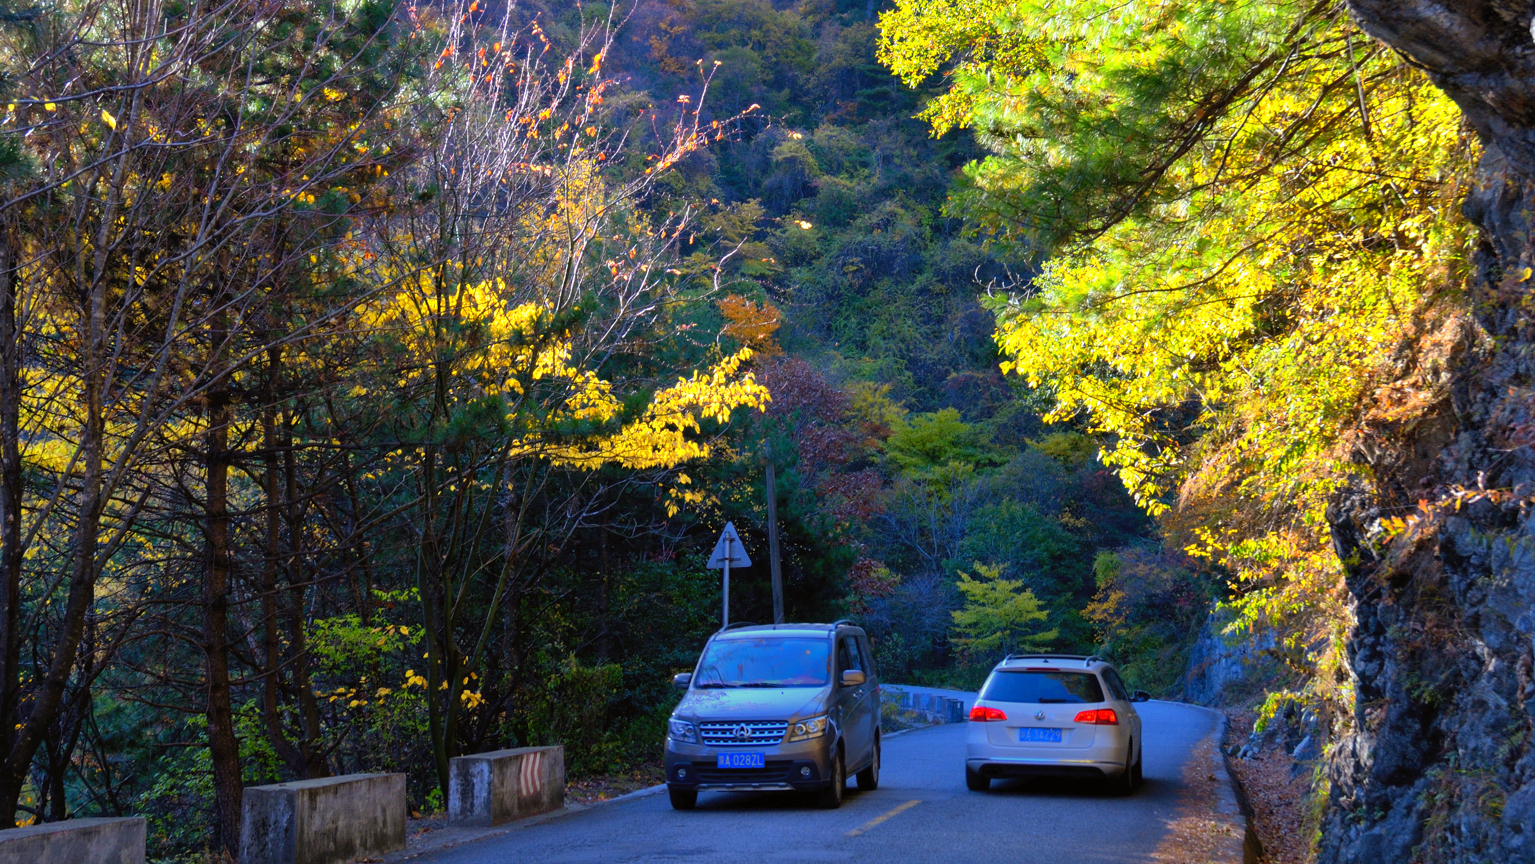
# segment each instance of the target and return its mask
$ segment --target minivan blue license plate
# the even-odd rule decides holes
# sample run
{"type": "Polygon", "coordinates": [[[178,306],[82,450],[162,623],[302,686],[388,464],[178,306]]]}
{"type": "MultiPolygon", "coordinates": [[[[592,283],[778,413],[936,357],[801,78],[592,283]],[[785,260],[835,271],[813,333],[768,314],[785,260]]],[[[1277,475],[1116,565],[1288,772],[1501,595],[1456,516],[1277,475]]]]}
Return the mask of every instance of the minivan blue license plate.
{"type": "Polygon", "coordinates": [[[1062,730],[1058,728],[1019,728],[1019,742],[1037,742],[1060,743],[1062,739],[1062,730]]]}
{"type": "Polygon", "coordinates": [[[765,767],[765,755],[761,753],[719,753],[717,757],[717,768],[724,769],[741,769],[756,768],[760,769],[765,767]]]}

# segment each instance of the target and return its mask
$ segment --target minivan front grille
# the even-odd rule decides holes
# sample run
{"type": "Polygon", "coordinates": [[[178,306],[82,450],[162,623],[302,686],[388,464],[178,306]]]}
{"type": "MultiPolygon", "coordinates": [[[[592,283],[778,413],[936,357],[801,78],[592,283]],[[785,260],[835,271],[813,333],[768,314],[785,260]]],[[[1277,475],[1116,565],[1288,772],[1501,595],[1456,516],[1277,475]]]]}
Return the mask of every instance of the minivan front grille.
{"type": "Polygon", "coordinates": [[[714,746],[740,746],[777,744],[783,741],[789,725],[785,722],[763,721],[732,722],[728,721],[715,721],[698,723],[703,744],[714,746]]]}
{"type": "Polygon", "coordinates": [[[694,763],[694,775],[698,783],[742,785],[753,784],[776,784],[788,782],[793,764],[790,760],[770,760],[765,762],[765,767],[760,769],[719,769],[710,763],[702,762],[694,763]]]}

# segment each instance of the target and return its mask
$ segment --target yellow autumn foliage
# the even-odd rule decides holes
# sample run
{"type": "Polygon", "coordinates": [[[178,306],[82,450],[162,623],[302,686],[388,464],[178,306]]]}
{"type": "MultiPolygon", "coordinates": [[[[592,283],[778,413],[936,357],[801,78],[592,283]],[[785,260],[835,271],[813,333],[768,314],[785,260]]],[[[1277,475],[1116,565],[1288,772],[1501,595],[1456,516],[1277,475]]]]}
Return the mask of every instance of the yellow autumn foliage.
{"type": "MultiPolygon", "coordinates": [[[[1192,0],[1145,4],[904,0],[884,20],[887,60],[912,83],[946,68],[952,87],[927,113],[938,128],[973,125],[995,155],[971,167],[957,205],[991,236],[1038,254],[1043,269],[1031,284],[995,298],[1004,368],[1054,396],[1050,421],[1077,420],[1108,442],[1101,456],[1172,538],[1233,575],[1239,627],[1272,626],[1281,636],[1281,653],[1303,672],[1335,669],[1347,614],[1325,509],[1343,485],[1371,479],[1354,455],[1355,434],[1379,394],[1403,377],[1406,349],[1445,316],[1464,278],[1473,238],[1459,211],[1456,178],[1474,155],[1454,104],[1417,71],[1360,32],[1340,9],[1284,2],[1223,4],[1192,0]],[[946,23],[930,13],[957,5],[975,7],[968,23],[946,23]]],[[[1326,690],[1342,676],[1312,676],[1326,690]]]]}

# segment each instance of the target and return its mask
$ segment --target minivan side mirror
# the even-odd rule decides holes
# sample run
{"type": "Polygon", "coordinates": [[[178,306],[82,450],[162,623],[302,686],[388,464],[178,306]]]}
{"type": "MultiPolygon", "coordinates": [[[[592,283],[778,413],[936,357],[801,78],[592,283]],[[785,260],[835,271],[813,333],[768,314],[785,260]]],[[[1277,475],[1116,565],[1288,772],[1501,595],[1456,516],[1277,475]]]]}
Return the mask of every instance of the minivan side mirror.
{"type": "Polygon", "coordinates": [[[679,673],[673,676],[672,683],[676,689],[686,690],[690,687],[691,681],[691,673],[679,673]]]}
{"type": "Polygon", "coordinates": [[[841,685],[847,687],[858,686],[864,684],[867,679],[865,673],[859,670],[847,670],[842,673],[841,680],[841,685]]]}
{"type": "Polygon", "coordinates": [[[1141,690],[1136,690],[1132,693],[1130,701],[1136,703],[1149,701],[1152,698],[1148,692],[1141,690]]]}

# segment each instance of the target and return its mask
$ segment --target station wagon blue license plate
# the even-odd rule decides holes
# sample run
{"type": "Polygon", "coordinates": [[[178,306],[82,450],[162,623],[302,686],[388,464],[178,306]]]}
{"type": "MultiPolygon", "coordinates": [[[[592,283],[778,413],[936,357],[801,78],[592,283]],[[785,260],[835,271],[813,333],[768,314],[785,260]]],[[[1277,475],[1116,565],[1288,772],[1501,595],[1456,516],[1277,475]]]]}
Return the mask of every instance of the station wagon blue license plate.
{"type": "Polygon", "coordinates": [[[1019,736],[1019,741],[1029,743],[1037,742],[1056,743],[1062,743],[1062,730],[1058,728],[1021,728],[1018,730],[1019,736]]]}
{"type": "Polygon", "coordinates": [[[736,769],[765,768],[765,755],[761,753],[719,753],[717,757],[717,768],[724,769],[736,769]]]}

